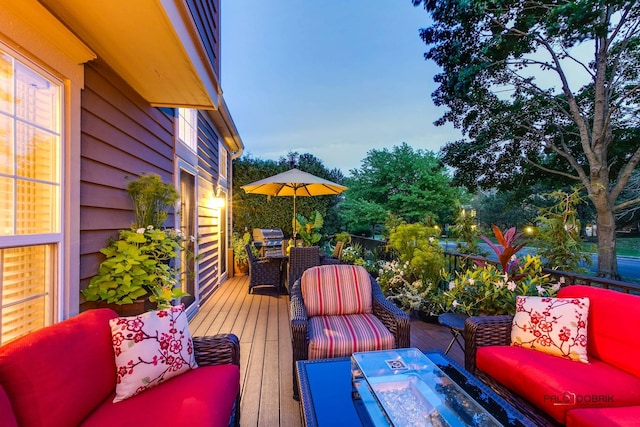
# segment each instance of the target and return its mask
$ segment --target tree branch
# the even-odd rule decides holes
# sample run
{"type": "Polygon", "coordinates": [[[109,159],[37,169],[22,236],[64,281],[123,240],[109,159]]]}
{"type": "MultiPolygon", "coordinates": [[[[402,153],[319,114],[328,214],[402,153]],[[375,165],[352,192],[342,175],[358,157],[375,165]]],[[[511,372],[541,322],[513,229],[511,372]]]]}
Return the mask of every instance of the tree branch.
{"type": "Polygon", "coordinates": [[[522,156],[523,159],[532,166],[546,172],[551,173],[569,178],[577,181],[581,181],[580,177],[564,172],[548,168],[545,167],[529,159],[525,156],[522,156]]]}
{"type": "Polygon", "coordinates": [[[638,205],[640,205],[640,197],[632,200],[629,200],[613,207],[613,212],[617,212],[621,210],[637,204],[638,205]]]}
{"type": "Polygon", "coordinates": [[[627,163],[620,171],[618,174],[615,186],[611,190],[609,194],[609,201],[615,201],[626,185],[633,171],[640,162],[640,146],[633,154],[627,163]]]}

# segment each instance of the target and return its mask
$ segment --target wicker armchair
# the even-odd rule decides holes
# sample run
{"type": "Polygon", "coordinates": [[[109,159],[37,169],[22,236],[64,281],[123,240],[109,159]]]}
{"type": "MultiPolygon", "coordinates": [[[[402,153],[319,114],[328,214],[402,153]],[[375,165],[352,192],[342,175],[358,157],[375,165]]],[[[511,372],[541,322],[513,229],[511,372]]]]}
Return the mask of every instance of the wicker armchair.
{"type": "MultiPolygon", "coordinates": [[[[238,337],[233,334],[220,334],[213,336],[192,337],[196,361],[199,366],[205,366],[225,364],[232,364],[240,366],[240,349],[238,337]]],[[[240,425],[240,392],[239,390],[234,403],[233,411],[228,425],[236,427],[240,425]]]]}
{"type": "Polygon", "coordinates": [[[249,274],[250,278],[248,291],[250,294],[254,287],[264,285],[273,286],[280,290],[281,282],[281,259],[267,257],[257,258],[254,256],[250,245],[246,245],[245,248],[249,258],[249,274]]]}
{"type": "Polygon", "coordinates": [[[341,258],[341,254],[344,246],[344,241],[338,241],[334,249],[332,256],[321,256],[320,262],[322,265],[337,264],[342,264],[341,258]]]}
{"type": "MultiPolygon", "coordinates": [[[[295,282],[290,292],[290,316],[293,352],[294,398],[298,398],[296,374],[296,362],[311,358],[338,357],[350,356],[353,351],[381,350],[387,348],[405,348],[410,346],[410,320],[407,314],[385,298],[377,281],[365,271],[363,267],[347,265],[324,265],[307,271],[303,277],[295,282]],[[312,311],[316,311],[317,307],[308,309],[303,298],[303,281],[308,280],[314,286],[326,287],[328,282],[334,285],[334,278],[338,278],[337,288],[344,287],[338,292],[328,290],[321,299],[324,307],[331,311],[332,299],[326,297],[330,294],[342,293],[344,298],[338,311],[343,311],[342,303],[347,304],[351,301],[360,301],[359,305],[367,305],[363,303],[366,293],[358,293],[362,300],[351,296],[358,291],[349,292],[349,289],[370,285],[371,313],[379,322],[356,320],[347,320],[348,318],[363,315],[364,311],[351,314],[342,314],[334,315],[334,313],[309,315],[312,311]],[[318,347],[322,345],[323,336],[330,336],[329,340],[336,344],[331,347],[331,356],[324,355],[317,357],[313,357],[314,353],[310,353],[310,344],[315,337],[321,338],[313,342],[313,351],[319,355],[318,347]],[[342,323],[349,324],[350,331],[358,337],[362,336],[368,338],[377,337],[376,344],[384,348],[373,348],[372,342],[350,342],[349,334],[342,334],[342,323]],[[381,323],[381,328],[386,328],[392,336],[391,342],[385,341],[379,330],[370,326],[374,323],[381,323]],[[323,327],[314,329],[313,317],[322,318],[323,327]]],[[[313,296],[306,302],[313,305],[313,296]]],[[[311,289],[305,285],[305,289],[311,289]]]]}
{"type": "Polygon", "coordinates": [[[291,290],[292,286],[302,275],[305,270],[311,267],[320,265],[320,260],[319,247],[315,246],[308,247],[292,247],[289,254],[288,273],[288,281],[287,279],[289,293],[291,290]]]}

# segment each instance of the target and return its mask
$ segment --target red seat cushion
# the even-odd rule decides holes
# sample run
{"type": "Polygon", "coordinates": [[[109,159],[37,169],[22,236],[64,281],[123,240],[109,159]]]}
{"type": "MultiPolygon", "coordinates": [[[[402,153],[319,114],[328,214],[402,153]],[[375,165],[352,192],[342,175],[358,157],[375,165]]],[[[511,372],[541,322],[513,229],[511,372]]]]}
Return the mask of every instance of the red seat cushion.
{"type": "Polygon", "coordinates": [[[630,406],[628,407],[600,408],[590,408],[576,409],[568,411],[566,419],[567,422],[566,427],[637,427],[640,423],[640,406],[630,406]]]}
{"type": "Polygon", "coordinates": [[[574,285],[561,289],[557,296],[562,298],[581,297],[586,297],[590,300],[587,335],[587,350],[589,358],[594,357],[602,361],[609,363],[640,378],[640,346],[635,338],[633,326],[638,324],[640,317],[638,309],[640,305],[640,297],[615,291],[588,286],[574,285]]]}
{"type": "Polygon", "coordinates": [[[84,427],[106,427],[131,426],[142,427],[146,426],[163,427],[188,426],[192,427],[207,426],[227,426],[232,412],[233,404],[239,390],[239,368],[235,365],[218,365],[216,366],[203,366],[173,378],[154,388],[149,389],[138,395],[117,403],[113,403],[114,392],[80,425],[84,427]]]}
{"type": "Polygon", "coordinates": [[[0,382],[11,402],[15,416],[20,426],[39,427],[57,427],[76,426],[114,390],[116,377],[115,359],[108,320],[117,317],[116,313],[109,309],[90,310],[64,321],[37,331],[0,347],[0,382]]]}
{"type": "Polygon", "coordinates": [[[525,348],[509,346],[492,346],[478,348],[476,360],[477,368],[548,414],[559,422],[564,424],[567,411],[579,407],[599,407],[640,405],[640,378],[593,357],[588,364],[572,361],[525,348]]]}
{"type": "Polygon", "coordinates": [[[345,316],[317,316],[309,319],[309,334],[308,355],[309,359],[318,359],[350,356],[354,351],[369,351],[389,349],[395,348],[395,340],[393,335],[378,318],[371,314],[353,314],[345,316]]]}

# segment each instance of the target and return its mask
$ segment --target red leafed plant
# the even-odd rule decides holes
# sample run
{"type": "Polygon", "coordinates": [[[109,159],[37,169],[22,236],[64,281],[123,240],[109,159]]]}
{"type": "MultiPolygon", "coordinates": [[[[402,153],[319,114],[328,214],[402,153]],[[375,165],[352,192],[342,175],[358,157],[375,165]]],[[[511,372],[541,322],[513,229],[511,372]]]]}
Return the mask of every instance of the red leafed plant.
{"type": "Polygon", "coordinates": [[[510,228],[503,234],[501,230],[496,225],[492,225],[492,228],[497,241],[500,246],[495,244],[485,236],[480,236],[492,249],[496,254],[503,273],[507,274],[511,273],[511,270],[517,266],[517,261],[514,257],[515,254],[527,244],[527,241],[522,239],[522,233],[516,231],[515,227],[510,228]]]}

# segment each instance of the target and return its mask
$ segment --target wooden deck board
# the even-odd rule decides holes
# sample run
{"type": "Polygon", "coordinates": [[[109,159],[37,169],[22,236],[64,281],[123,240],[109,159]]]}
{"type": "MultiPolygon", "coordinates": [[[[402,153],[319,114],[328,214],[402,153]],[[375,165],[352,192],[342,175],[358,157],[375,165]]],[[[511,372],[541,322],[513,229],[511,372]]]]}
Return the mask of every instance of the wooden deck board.
{"type": "MultiPolygon", "coordinates": [[[[241,410],[241,426],[268,426],[297,427],[302,425],[299,403],[292,398],[292,360],[291,339],[289,325],[289,304],[287,295],[280,295],[272,288],[254,288],[253,294],[248,294],[248,276],[240,276],[227,280],[201,308],[189,323],[193,336],[212,335],[219,333],[233,333],[240,338],[241,410]]],[[[448,328],[416,320],[411,321],[411,346],[424,350],[445,350],[451,338],[448,328]]],[[[462,365],[465,355],[455,343],[448,355],[462,365]]]]}

